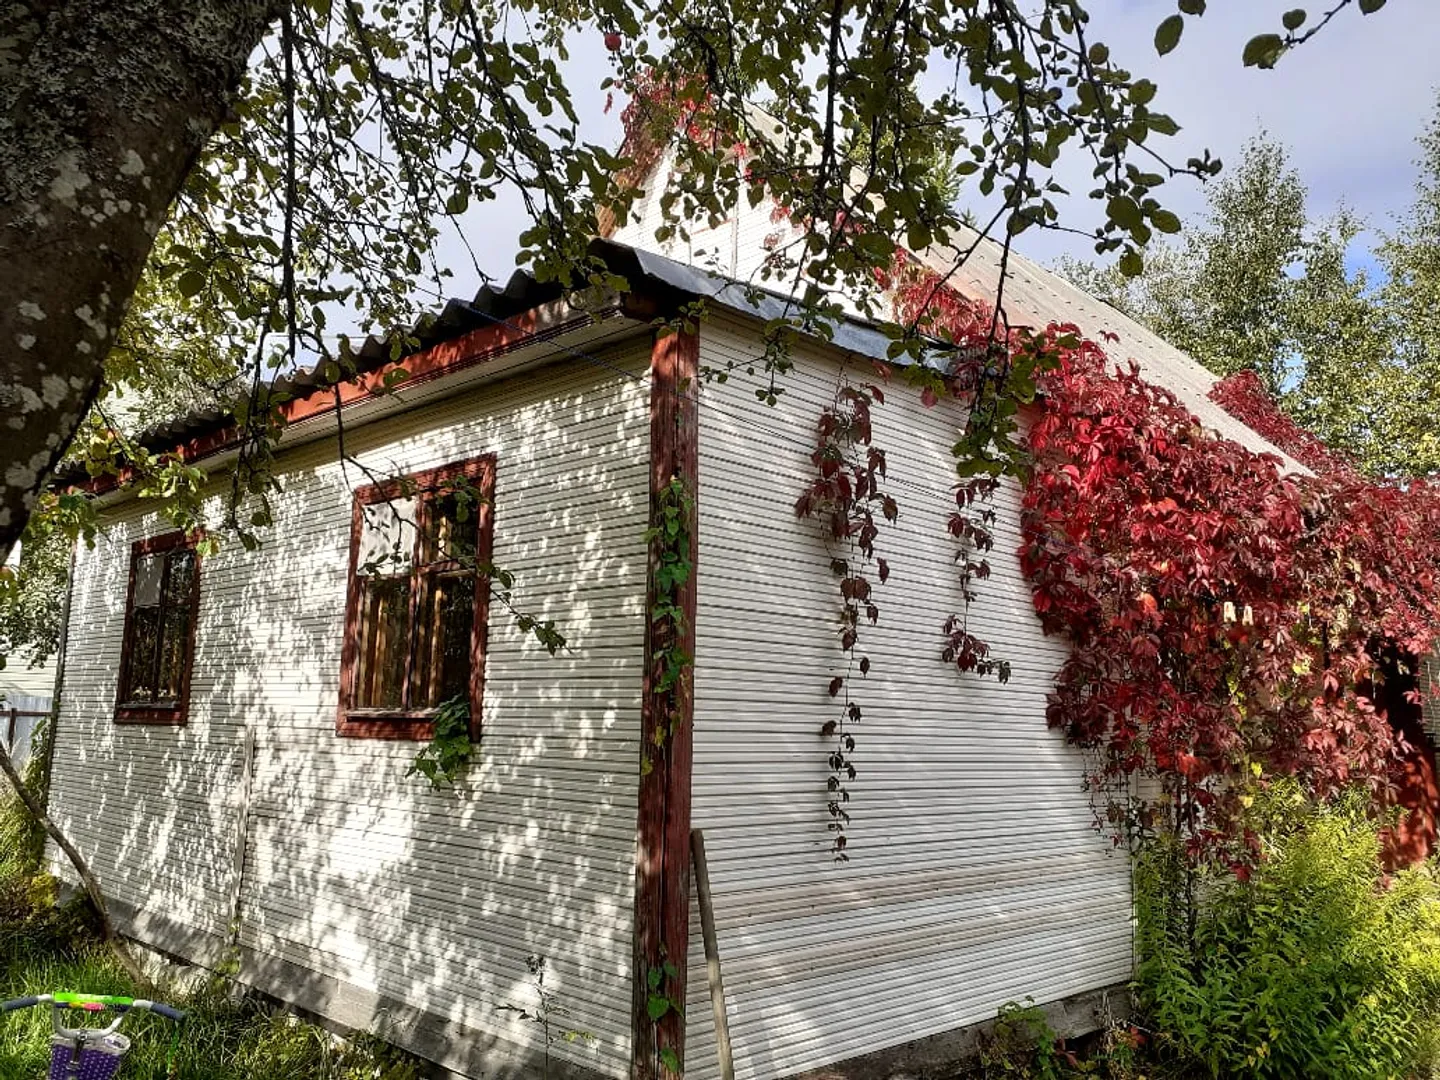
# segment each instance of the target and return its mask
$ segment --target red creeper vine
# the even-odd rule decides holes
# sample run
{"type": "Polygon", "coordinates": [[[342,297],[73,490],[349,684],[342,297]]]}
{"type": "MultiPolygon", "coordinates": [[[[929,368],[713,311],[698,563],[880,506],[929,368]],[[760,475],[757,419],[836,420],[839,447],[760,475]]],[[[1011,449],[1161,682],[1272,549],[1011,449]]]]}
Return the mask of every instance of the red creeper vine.
{"type": "Polygon", "coordinates": [[[987,476],[970,478],[957,484],[955,488],[956,509],[948,521],[949,532],[961,545],[954,559],[960,569],[963,608],[962,613],[951,615],[944,625],[946,644],[942,652],[942,660],[955,665],[960,672],[974,672],[982,676],[995,675],[1001,683],[1008,682],[1011,672],[1009,661],[992,657],[989,644],[970,631],[968,619],[970,607],[977,597],[973,589],[974,582],[989,578],[990,567],[986,554],[993,548],[994,540],[992,529],[996,516],[991,500],[999,485],[999,479],[987,476]]]}
{"type": "Polygon", "coordinates": [[[884,404],[883,390],[873,383],[855,387],[846,380],[837,388],[833,405],[823,410],[817,424],[818,446],[811,456],[817,474],[794,506],[797,517],[818,519],[827,526],[830,545],[844,545],[845,555],[833,557],[829,566],[838,579],[841,599],[839,638],[847,663],[845,674],[831,678],[827,693],[841,704],[837,717],[822,725],[820,736],[835,739],[828,761],[827,802],[834,859],[846,862],[849,784],[857,775],[852,756],[856,744],[850,729],[862,721],[863,711],[855,693],[854,674],[857,668],[862,678],[870,673],[870,658],[858,651],[862,621],[874,626],[879,616],[870,569],[881,584],[889,579],[889,563],[876,555],[875,542],[880,533],[876,515],[892,523],[899,517],[896,500],[879,486],[887,470],[885,450],[873,445],[872,404],[884,404]]]}

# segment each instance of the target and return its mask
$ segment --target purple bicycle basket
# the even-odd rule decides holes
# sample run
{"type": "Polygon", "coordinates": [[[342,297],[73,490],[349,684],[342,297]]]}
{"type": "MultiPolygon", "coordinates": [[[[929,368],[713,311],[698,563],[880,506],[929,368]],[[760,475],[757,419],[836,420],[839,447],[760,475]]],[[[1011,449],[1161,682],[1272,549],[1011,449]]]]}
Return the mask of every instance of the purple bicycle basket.
{"type": "Polygon", "coordinates": [[[129,1038],[116,1033],[102,1034],[98,1033],[92,1038],[87,1038],[78,1047],[75,1039],[58,1034],[52,1037],[52,1054],[47,1080],[110,1080],[115,1076],[130,1045],[129,1038]]]}

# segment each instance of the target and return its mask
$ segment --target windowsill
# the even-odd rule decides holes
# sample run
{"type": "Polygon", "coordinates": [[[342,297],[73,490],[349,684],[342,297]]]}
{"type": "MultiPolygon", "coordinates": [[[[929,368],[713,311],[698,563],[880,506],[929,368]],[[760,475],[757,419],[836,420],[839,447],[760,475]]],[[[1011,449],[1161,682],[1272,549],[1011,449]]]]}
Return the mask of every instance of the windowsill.
{"type": "Polygon", "coordinates": [[[349,710],[341,714],[336,730],[337,735],[344,737],[410,741],[429,741],[434,735],[433,710],[414,712],[375,710],[349,710]]]}
{"type": "Polygon", "coordinates": [[[346,718],[358,721],[369,720],[432,720],[438,709],[410,710],[374,708],[354,708],[347,711],[346,718]]]}
{"type": "MultiPolygon", "coordinates": [[[[337,735],[345,737],[413,741],[430,741],[434,736],[434,717],[439,710],[431,709],[410,711],[394,710],[353,709],[341,712],[336,729],[337,735]]],[[[470,736],[472,743],[480,743],[480,733],[472,721],[470,736]]]]}
{"type": "Polygon", "coordinates": [[[184,726],[187,719],[187,711],[186,706],[118,705],[114,713],[114,723],[122,724],[172,726],[184,726]]]}

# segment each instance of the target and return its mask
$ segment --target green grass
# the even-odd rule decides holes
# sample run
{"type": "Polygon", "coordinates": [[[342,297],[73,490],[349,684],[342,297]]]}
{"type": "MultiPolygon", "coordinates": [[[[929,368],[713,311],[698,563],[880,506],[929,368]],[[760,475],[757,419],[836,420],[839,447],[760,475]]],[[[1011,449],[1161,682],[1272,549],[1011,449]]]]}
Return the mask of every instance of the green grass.
{"type": "MultiPolygon", "coordinates": [[[[153,995],[190,1012],[180,1030],[161,1017],[136,1013],[120,1029],[133,1041],[120,1076],[133,1080],[361,1080],[415,1080],[423,1074],[414,1060],[368,1036],[342,1043],[323,1030],[253,999],[236,1002],[225,981],[216,976],[187,992],[162,986],[153,995]]],[[[56,907],[54,882],[35,869],[36,848],[10,796],[0,795],[0,1000],[56,991],[142,996],[99,941],[88,906],[82,902],[56,907]]],[[[49,1065],[50,1010],[36,1008],[0,1017],[0,1080],[39,1080],[49,1065]]],[[[67,1022],[76,1027],[99,1018],[90,1013],[73,1013],[67,1022]]]]}

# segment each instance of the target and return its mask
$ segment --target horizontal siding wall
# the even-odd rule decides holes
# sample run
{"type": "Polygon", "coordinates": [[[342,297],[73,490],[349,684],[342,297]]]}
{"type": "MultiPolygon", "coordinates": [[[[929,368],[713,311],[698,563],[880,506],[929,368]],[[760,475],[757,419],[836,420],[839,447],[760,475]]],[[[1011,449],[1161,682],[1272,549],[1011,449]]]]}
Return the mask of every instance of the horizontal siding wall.
{"type": "MultiPolygon", "coordinates": [[[[900,511],[898,526],[883,525],[876,549],[891,565],[891,580],[877,589],[880,624],[862,627],[860,649],[874,664],[855,692],[865,716],[857,728],[847,864],[833,861],[826,808],[827,749],[818,729],[839,712],[826,684],[844,670],[836,630],[840,598],[819,527],[796,519],[792,507],[808,480],[818,412],[832,401],[840,365],[802,347],[775,408],[757,402],[754,381],[740,374],[703,387],[700,414],[700,534],[693,823],[705,831],[738,1077],[768,1080],[991,1018],[1002,1003],[1030,996],[1043,1003],[1127,979],[1132,968],[1128,863],[1094,827],[1092,808],[1081,788],[1084,760],[1044,723],[1045,696],[1065,655],[1064,643],[1043,637],[1018,568],[1018,492],[1008,488],[996,500],[1000,518],[990,580],[980,583],[971,627],[1014,665],[1009,684],[958,673],[939,661],[942,623],[961,603],[946,522],[953,504],[950,447],[961,415],[947,404],[926,411],[913,391],[896,384],[873,413],[900,511]]],[[[687,1077],[707,1080],[718,1075],[698,915],[692,912],[687,1077]]],[[[702,330],[701,362],[714,368],[756,359],[759,345],[741,324],[718,320],[702,330]]],[[[855,379],[875,378],[861,361],[855,379]]]]}
{"type": "Polygon", "coordinates": [[[32,667],[29,659],[23,652],[6,657],[6,667],[0,670],[0,702],[7,706],[13,705],[18,708],[27,708],[26,701],[32,704],[37,699],[44,700],[51,697],[55,680],[55,667],[53,659],[32,667]]]}
{"type": "MultiPolygon", "coordinates": [[[[242,722],[232,714],[235,674],[223,656],[228,644],[214,632],[229,600],[209,577],[215,559],[202,566],[188,724],[184,728],[115,725],[112,721],[118,685],[131,545],[134,540],[168,531],[171,527],[133,502],[108,512],[93,546],[78,545],[74,563],[64,682],[56,731],[49,809],[90,862],[109,898],[137,908],[157,910],[199,931],[221,935],[227,926],[239,824],[242,722]]],[[[52,844],[48,853],[59,876],[73,881],[73,871],[52,844]]]]}
{"type": "Polygon", "coordinates": [[[559,1045],[552,1052],[617,1077],[629,1069],[631,935],[646,564],[649,345],[647,341],[604,354],[604,366],[569,360],[346,434],[346,448],[359,461],[342,471],[330,440],[283,455],[275,527],[253,555],[227,540],[221,555],[204,560],[190,724],[182,729],[116,727],[111,723],[122,629],[125,575],[131,539],[164,530],[154,516],[129,508],[79,562],[53,805],[117,898],[220,934],[229,926],[246,732],[255,740],[240,929],[241,945],[513,1042],[541,1047],[535,1029],[499,1007],[534,1004],[524,960],[533,953],[548,957],[546,984],[570,1010],[567,1025],[593,1033],[597,1042],[559,1045]],[[418,743],[338,738],[335,727],[353,489],[373,475],[402,475],[485,453],[496,454],[495,562],[516,574],[516,606],[557,621],[570,646],[552,658],[496,602],[491,609],[480,758],[462,791],[437,793],[406,771],[418,743]]]}

